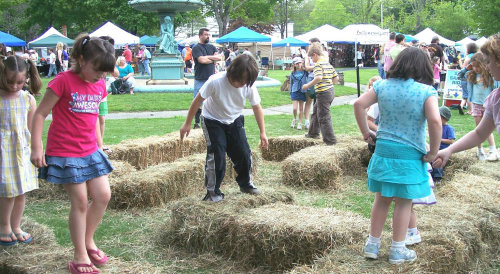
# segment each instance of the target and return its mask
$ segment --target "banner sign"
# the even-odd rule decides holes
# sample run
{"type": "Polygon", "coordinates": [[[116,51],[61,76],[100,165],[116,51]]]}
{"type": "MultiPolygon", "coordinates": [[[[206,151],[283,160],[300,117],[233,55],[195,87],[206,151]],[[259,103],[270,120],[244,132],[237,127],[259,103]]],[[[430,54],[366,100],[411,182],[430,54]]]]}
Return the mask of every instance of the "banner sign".
{"type": "Polygon", "coordinates": [[[460,70],[453,70],[449,69],[447,71],[445,84],[443,92],[443,100],[462,100],[462,95],[461,80],[457,79],[457,75],[459,71],[460,70]]]}

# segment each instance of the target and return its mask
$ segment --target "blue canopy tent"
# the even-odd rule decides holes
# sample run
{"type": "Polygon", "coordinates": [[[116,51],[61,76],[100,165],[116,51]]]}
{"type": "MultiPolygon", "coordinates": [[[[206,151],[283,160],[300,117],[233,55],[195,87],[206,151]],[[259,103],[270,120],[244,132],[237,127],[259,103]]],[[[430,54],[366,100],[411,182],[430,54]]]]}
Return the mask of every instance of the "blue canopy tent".
{"type": "Polygon", "coordinates": [[[146,39],[142,39],[141,38],[140,43],[147,46],[153,47],[157,45],[160,38],[156,36],[151,36],[146,39]]]}
{"type": "MultiPolygon", "coordinates": [[[[296,47],[307,46],[310,44],[301,40],[300,40],[293,37],[289,37],[274,43],[272,43],[272,47],[285,47],[284,56],[286,55],[286,47],[296,47]]],[[[273,60],[273,68],[274,70],[274,65],[275,63],[273,60]]],[[[272,51],[271,54],[272,56],[272,51]]]]}
{"type": "Polygon", "coordinates": [[[150,38],[150,36],[146,35],[140,37],[140,42],[138,43],[143,44],[143,41],[149,38],[150,38]]]}
{"type": "Polygon", "coordinates": [[[218,44],[224,43],[235,42],[233,43],[242,42],[270,42],[271,38],[261,34],[242,26],[232,32],[225,35],[221,37],[216,40],[216,43],[220,43],[218,44]]]}
{"type": "Polygon", "coordinates": [[[0,43],[2,43],[6,46],[12,47],[13,46],[26,46],[26,42],[14,36],[4,32],[0,31],[0,43]]]}

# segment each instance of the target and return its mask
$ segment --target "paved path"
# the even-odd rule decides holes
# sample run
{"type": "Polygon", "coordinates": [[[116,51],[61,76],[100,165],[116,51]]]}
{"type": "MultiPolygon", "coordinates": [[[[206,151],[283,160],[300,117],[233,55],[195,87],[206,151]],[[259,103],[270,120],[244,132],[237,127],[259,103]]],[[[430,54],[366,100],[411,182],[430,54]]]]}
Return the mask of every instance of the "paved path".
{"type": "MultiPolygon", "coordinates": [[[[106,119],[124,119],[147,118],[169,118],[179,116],[186,117],[188,110],[177,110],[179,111],[174,111],[136,112],[128,112],[110,113],[106,115],[106,119]]],[[[264,115],[292,114],[292,104],[279,106],[264,109],[264,115]]],[[[350,95],[346,96],[337,97],[332,101],[332,106],[348,104],[352,104],[357,97],[357,95],[350,95]]],[[[253,115],[252,109],[245,109],[243,112],[244,115],[253,115]]],[[[345,86],[356,88],[356,83],[345,83],[345,86]]],[[[366,85],[361,85],[361,90],[366,90],[366,85]]],[[[52,120],[51,115],[47,116],[47,120],[52,120]]]]}

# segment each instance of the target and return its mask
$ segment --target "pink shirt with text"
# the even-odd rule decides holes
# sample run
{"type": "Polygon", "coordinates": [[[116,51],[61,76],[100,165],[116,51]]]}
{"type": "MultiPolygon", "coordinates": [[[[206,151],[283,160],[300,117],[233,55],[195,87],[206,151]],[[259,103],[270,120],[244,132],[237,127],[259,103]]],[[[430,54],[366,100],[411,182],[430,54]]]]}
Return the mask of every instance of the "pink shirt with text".
{"type": "Polygon", "coordinates": [[[50,156],[67,157],[82,157],[87,156],[97,151],[96,125],[99,109],[99,104],[103,98],[107,96],[105,81],[106,80],[102,79],[95,83],[86,82],[70,69],[57,75],[47,86],[59,97],[59,101],[55,105],[52,110],[52,122],[49,127],[46,150],[46,154],[50,156]]]}

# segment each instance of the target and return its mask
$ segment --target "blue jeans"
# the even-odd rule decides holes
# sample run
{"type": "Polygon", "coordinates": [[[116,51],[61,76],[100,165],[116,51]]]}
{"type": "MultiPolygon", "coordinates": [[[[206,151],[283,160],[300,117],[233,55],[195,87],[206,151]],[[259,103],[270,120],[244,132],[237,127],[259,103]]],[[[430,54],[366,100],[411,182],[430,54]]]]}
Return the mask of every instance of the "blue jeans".
{"type": "Polygon", "coordinates": [[[146,59],[143,61],[143,65],[144,69],[142,73],[143,76],[145,72],[147,75],[151,75],[151,73],[149,65],[149,59],[146,59]]]}
{"type": "Polygon", "coordinates": [[[47,77],[50,77],[51,75],[55,75],[53,76],[57,75],[57,71],[56,66],[55,64],[50,64],[49,69],[49,73],[48,71],[47,77]]]}
{"type": "Polygon", "coordinates": [[[386,77],[384,69],[384,64],[379,61],[377,65],[379,76],[383,79],[387,78],[386,77]]]}

